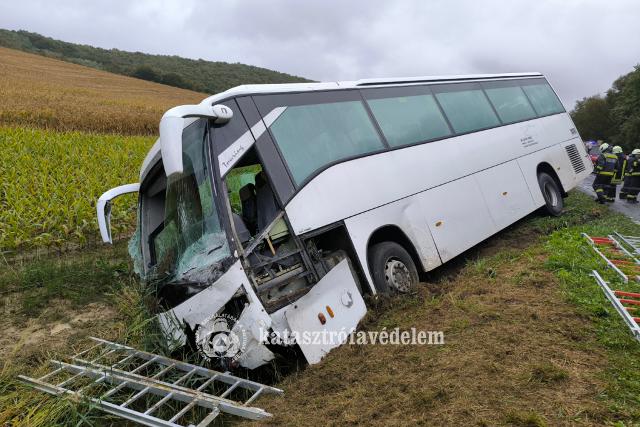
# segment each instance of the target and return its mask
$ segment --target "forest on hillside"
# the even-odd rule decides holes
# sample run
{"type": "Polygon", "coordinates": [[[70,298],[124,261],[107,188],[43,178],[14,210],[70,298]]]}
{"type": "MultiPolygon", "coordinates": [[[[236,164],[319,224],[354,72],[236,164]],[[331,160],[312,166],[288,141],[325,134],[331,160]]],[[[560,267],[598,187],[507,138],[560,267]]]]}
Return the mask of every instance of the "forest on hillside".
{"type": "Polygon", "coordinates": [[[613,82],[611,87],[604,96],[600,95],[594,95],[577,101],[574,110],[570,113],[581,135],[584,140],[601,140],[623,147],[627,153],[635,148],[640,148],[640,64],[633,71],[620,77],[613,82]]]}
{"type": "Polygon", "coordinates": [[[114,49],[105,49],[60,41],[31,32],[0,29],[0,46],[11,48],[42,55],[110,72],[129,76],[173,86],[211,94],[221,92],[229,88],[243,84],[288,83],[310,81],[303,78],[259,67],[239,63],[215,62],[199,59],[195,60],[176,56],[147,54],[140,52],[131,52],[114,49]]]}

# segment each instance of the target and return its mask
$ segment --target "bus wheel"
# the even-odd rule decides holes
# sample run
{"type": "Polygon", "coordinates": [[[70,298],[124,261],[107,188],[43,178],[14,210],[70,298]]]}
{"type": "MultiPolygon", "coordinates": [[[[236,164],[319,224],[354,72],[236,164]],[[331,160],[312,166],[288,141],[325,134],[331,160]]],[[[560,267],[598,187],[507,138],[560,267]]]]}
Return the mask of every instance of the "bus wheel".
{"type": "Polygon", "coordinates": [[[548,174],[542,171],[538,176],[538,180],[541,191],[545,201],[545,209],[547,213],[553,216],[558,216],[562,213],[563,205],[563,200],[561,191],[556,181],[548,174]]]}
{"type": "Polygon", "coordinates": [[[369,251],[369,259],[371,272],[375,288],[379,293],[388,294],[407,293],[417,285],[418,281],[418,273],[415,265],[409,253],[400,245],[394,242],[381,242],[371,247],[369,251]]]}

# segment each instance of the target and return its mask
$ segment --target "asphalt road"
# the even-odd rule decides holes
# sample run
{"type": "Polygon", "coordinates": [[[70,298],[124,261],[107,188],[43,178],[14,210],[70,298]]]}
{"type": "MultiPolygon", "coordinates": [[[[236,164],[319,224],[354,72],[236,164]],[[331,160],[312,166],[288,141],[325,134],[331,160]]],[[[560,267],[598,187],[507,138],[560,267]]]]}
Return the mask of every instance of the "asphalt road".
{"type": "MultiPolygon", "coordinates": [[[[637,223],[640,223],[640,204],[630,204],[616,197],[615,203],[608,204],[609,208],[626,215],[632,219],[637,223]]],[[[595,175],[592,174],[584,180],[577,188],[593,197],[595,201],[595,193],[592,187],[592,185],[595,175]]],[[[617,185],[617,191],[619,192],[621,185],[617,185]]]]}

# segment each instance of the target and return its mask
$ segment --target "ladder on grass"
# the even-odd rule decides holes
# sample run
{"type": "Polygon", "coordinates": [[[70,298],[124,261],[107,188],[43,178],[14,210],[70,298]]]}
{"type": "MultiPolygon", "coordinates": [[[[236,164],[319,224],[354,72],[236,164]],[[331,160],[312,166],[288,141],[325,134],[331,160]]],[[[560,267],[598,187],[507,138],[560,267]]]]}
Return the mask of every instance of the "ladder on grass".
{"type": "Polygon", "coordinates": [[[595,252],[605,261],[608,267],[612,269],[622,278],[625,283],[628,282],[630,274],[636,280],[640,281],[640,260],[624,246],[622,237],[616,231],[613,235],[602,237],[590,236],[583,232],[582,235],[587,241],[595,252]]]}
{"type": "Polygon", "coordinates": [[[624,236],[617,232],[614,232],[615,236],[618,238],[623,242],[633,249],[634,254],[639,255],[640,255],[640,237],[636,236],[624,236]]]}
{"type": "Polygon", "coordinates": [[[636,340],[640,341],[640,327],[638,323],[640,320],[640,312],[640,293],[635,293],[617,290],[612,290],[609,285],[599,274],[596,270],[593,270],[591,274],[596,280],[599,286],[602,288],[605,295],[609,300],[628,326],[636,340]]]}
{"type": "Polygon", "coordinates": [[[19,380],[41,391],[90,403],[106,412],[144,425],[168,427],[192,426],[207,427],[221,412],[254,420],[270,417],[270,413],[250,405],[262,394],[283,394],[282,390],[232,375],[135,349],[131,347],[92,337],[95,345],[71,357],[69,363],[55,360],[50,361],[54,369],[39,378],[32,378],[20,375],[19,380]]]}

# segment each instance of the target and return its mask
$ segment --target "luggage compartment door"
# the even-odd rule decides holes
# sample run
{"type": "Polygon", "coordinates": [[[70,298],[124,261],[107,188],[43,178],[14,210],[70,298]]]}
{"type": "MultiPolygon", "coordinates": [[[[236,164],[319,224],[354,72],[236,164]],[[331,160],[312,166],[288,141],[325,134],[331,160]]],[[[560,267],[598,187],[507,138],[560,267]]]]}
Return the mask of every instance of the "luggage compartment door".
{"type": "Polygon", "coordinates": [[[512,161],[494,167],[481,172],[475,175],[479,186],[485,199],[491,215],[498,229],[502,229],[530,213],[535,209],[534,203],[530,192],[519,166],[516,161],[512,161]]]}
{"type": "Polygon", "coordinates": [[[350,332],[354,330],[366,313],[366,306],[357,286],[348,260],[344,259],[326,274],[309,292],[294,303],[284,313],[291,332],[295,334],[298,338],[297,342],[309,364],[318,363],[332,349],[346,342],[350,332]]]}
{"type": "Polygon", "coordinates": [[[422,207],[442,262],[446,262],[495,233],[496,228],[487,208],[482,194],[474,176],[468,176],[426,191],[421,198],[422,207]]]}

